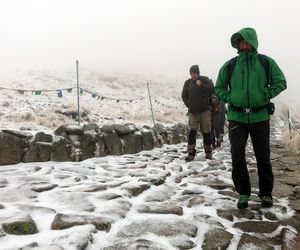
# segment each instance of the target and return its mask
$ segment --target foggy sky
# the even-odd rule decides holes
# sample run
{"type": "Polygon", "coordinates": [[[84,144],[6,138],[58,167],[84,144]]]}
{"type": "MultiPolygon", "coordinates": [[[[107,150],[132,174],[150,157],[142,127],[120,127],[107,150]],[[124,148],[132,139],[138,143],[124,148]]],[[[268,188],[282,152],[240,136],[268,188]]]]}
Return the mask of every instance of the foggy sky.
{"type": "Polygon", "coordinates": [[[288,97],[300,104],[298,76],[300,61],[300,54],[298,48],[300,41],[299,27],[300,21],[299,13],[300,5],[297,0],[254,0],[248,1],[238,0],[89,0],[0,0],[0,71],[37,69],[58,70],[68,69],[74,66],[76,58],[80,61],[80,66],[103,72],[125,72],[149,75],[162,75],[180,82],[187,78],[190,65],[199,63],[201,72],[216,80],[219,69],[225,61],[236,55],[236,51],[230,46],[230,38],[233,33],[244,27],[252,27],[257,30],[259,42],[259,52],[270,56],[276,60],[284,72],[288,81],[288,90],[283,96],[288,97]]]}

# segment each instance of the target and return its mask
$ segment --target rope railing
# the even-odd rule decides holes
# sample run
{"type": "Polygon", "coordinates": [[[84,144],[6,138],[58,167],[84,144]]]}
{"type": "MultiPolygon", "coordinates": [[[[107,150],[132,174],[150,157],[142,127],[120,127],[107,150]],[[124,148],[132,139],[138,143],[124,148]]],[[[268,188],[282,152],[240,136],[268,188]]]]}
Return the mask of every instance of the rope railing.
{"type": "MultiPolygon", "coordinates": [[[[56,89],[35,89],[27,88],[29,89],[17,88],[12,88],[0,86],[0,91],[3,90],[12,91],[16,92],[21,95],[23,95],[28,92],[34,94],[32,95],[41,96],[43,92],[44,93],[48,93],[55,92],[58,98],[63,98],[64,96],[63,92],[65,91],[69,93],[72,93],[72,91],[77,89],[77,87],[67,87],[56,89]]],[[[131,99],[108,96],[97,92],[98,91],[93,91],[84,86],[79,88],[80,92],[81,95],[85,93],[91,95],[91,97],[96,99],[101,100],[115,101],[117,103],[121,103],[120,102],[128,104],[135,102],[145,101],[147,97],[146,93],[144,97],[136,98],[129,98],[131,99]]],[[[180,107],[176,106],[172,106],[161,101],[159,97],[152,95],[148,96],[149,97],[153,100],[153,103],[169,109],[177,109],[180,107]]],[[[151,115],[153,121],[153,118],[154,120],[153,113],[151,115]]]]}
{"type": "MultiPolygon", "coordinates": [[[[3,90],[15,91],[20,94],[25,94],[25,92],[30,92],[38,96],[42,95],[43,92],[56,92],[59,98],[63,98],[63,91],[66,91],[71,93],[73,89],[77,90],[77,105],[78,121],[78,125],[80,125],[80,97],[83,93],[87,93],[91,95],[93,99],[94,98],[95,98],[99,100],[110,100],[115,101],[118,103],[120,102],[131,103],[135,101],[145,101],[147,96],[145,95],[144,97],[132,99],[112,97],[113,96],[106,96],[95,91],[92,91],[87,88],[83,88],[80,86],[79,75],[79,63],[77,59],[76,62],[76,80],[77,86],[65,88],[53,89],[24,89],[12,88],[4,87],[0,86],[0,91],[3,90]]],[[[152,119],[154,124],[156,124],[155,123],[152,104],[152,98],[156,104],[166,107],[170,109],[178,109],[178,106],[173,106],[166,104],[150,94],[150,88],[149,83],[147,83],[148,95],[148,97],[150,101],[150,106],[152,119]]]]}

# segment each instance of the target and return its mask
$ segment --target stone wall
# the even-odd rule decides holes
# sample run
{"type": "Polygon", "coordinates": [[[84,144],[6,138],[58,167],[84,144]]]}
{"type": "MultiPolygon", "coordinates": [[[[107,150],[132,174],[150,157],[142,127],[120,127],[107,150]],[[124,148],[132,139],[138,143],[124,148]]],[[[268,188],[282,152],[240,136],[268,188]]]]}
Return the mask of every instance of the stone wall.
{"type": "Polygon", "coordinates": [[[144,150],[150,150],[156,147],[161,147],[165,144],[178,144],[187,140],[188,127],[186,125],[179,123],[171,127],[166,127],[158,123],[152,128],[145,126],[141,128],[137,128],[134,124],[118,125],[105,125],[100,128],[96,123],[91,123],[83,126],[71,125],[62,125],[52,134],[47,134],[43,132],[35,133],[28,131],[4,130],[0,131],[0,165],[16,164],[22,162],[70,161],[80,161],[94,157],[102,157],[108,155],[134,154],[144,150]]]}

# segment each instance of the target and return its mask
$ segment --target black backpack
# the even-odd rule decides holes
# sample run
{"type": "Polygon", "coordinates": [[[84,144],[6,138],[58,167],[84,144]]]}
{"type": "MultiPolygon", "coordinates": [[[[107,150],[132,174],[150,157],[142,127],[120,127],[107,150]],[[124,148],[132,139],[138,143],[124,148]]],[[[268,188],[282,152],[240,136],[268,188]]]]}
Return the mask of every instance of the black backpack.
{"type": "MultiPolygon", "coordinates": [[[[266,85],[268,86],[272,83],[272,79],[270,77],[269,69],[270,65],[266,55],[260,54],[258,54],[258,59],[259,57],[260,62],[264,68],[266,76],[267,81],[266,85]]],[[[231,82],[230,82],[233,72],[234,68],[236,64],[237,60],[238,57],[233,57],[235,58],[232,58],[227,66],[228,81],[228,85],[231,90],[231,82]]],[[[269,114],[273,115],[275,111],[275,107],[274,103],[270,102],[268,104],[268,108],[269,114]]]]}
{"type": "MultiPolygon", "coordinates": [[[[267,81],[267,85],[270,85],[271,83],[270,75],[269,73],[269,69],[270,65],[266,55],[258,54],[259,59],[261,63],[264,68],[266,76],[267,81]]],[[[237,60],[238,57],[233,57],[235,58],[232,58],[227,66],[228,82],[229,88],[231,88],[230,80],[232,76],[233,71],[236,64],[237,60]]]]}

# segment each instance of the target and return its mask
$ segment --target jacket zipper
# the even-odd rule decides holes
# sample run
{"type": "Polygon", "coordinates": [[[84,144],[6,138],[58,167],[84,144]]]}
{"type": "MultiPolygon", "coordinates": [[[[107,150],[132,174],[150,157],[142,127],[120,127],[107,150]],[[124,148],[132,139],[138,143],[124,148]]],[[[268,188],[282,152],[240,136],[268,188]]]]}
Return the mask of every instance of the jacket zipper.
{"type": "MultiPolygon", "coordinates": [[[[249,92],[249,57],[248,53],[246,53],[247,67],[247,96],[248,108],[250,108],[249,92]]],[[[250,113],[246,114],[248,115],[248,123],[250,123],[250,113]]]]}

